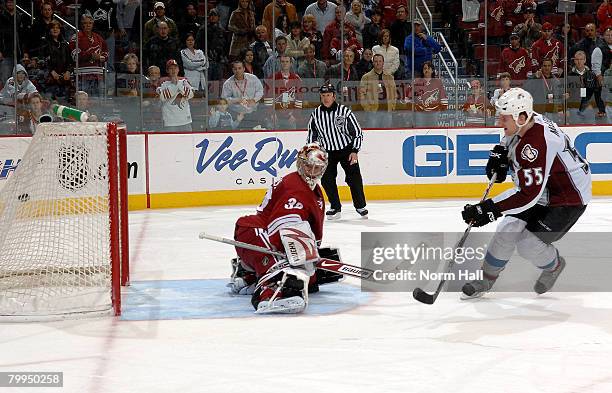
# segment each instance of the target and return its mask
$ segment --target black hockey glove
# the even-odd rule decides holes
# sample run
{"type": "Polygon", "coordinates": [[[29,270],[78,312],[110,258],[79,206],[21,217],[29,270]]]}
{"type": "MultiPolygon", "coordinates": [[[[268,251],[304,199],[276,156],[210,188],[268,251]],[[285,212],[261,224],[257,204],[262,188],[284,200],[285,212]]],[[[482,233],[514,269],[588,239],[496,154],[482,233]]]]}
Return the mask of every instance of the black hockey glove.
{"type": "Polygon", "coordinates": [[[501,183],[506,179],[508,171],[509,164],[508,157],[508,149],[501,145],[496,145],[489,153],[489,158],[486,167],[486,174],[489,180],[492,178],[494,172],[497,173],[496,183],[501,183]]]}
{"type": "Polygon", "coordinates": [[[466,204],[462,212],[462,217],[466,224],[473,223],[473,227],[480,227],[494,221],[502,215],[496,207],[494,203],[490,198],[484,201],[475,205],[466,204]]]}

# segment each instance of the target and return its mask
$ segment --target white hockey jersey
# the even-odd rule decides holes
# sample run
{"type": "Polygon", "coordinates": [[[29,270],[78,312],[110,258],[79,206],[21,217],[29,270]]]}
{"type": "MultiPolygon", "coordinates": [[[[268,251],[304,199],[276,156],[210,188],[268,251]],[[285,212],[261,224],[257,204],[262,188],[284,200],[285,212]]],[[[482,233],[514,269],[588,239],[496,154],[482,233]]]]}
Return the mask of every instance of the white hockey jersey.
{"type": "Polygon", "coordinates": [[[187,125],[192,123],[190,108],[189,99],[193,98],[194,94],[193,89],[189,82],[186,78],[179,78],[179,80],[175,83],[170,80],[165,81],[156,89],[162,103],[162,115],[164,126],[178,126],[187,125]]]}
{"type": "Polygon", "coordinates": [[[516,136],[509,147],[509,158],[513,171],[513,177],[516,187],[493,198],[496,206],[500,211],[506,214],[517,214],[537,204],[551,206],[578,206],[587,205],[592,196],[591,179],[591,172],[587,161],[577,152],[569,138],[554,122],[539,114],[534,114],[535,124],[521,137],[516,136]]]}

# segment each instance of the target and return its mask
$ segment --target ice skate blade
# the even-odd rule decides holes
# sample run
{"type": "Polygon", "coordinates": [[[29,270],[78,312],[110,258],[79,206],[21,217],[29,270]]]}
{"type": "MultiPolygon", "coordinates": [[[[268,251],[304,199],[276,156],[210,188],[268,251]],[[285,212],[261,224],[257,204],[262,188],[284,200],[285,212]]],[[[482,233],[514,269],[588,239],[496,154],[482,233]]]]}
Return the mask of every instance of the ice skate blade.
{"type": "Polygon", "coordinates": [[[338,213],[331,215],[326,215],[327,220],[328,220],[332,221],[337,220],[341,218],[341,212],[338,212],[338,213]]]}
{"type": "Polygon", "coordinates": [[[261,301],[258,306],[258,309],[254,312],[257,314],[294,314],[303,312],[305,310],[306,306],[304,299],[298,296],[287,298],[274,300],[270,305],[270,301],[261,301]]]}
{"type": "Polygon", "coordinates": [[[487,293],[485,292],[480,292],[471,296],[469,296],[462,292],[460,298],[460,300],[465,301],[473,300],[481,298],[487,293]]]}

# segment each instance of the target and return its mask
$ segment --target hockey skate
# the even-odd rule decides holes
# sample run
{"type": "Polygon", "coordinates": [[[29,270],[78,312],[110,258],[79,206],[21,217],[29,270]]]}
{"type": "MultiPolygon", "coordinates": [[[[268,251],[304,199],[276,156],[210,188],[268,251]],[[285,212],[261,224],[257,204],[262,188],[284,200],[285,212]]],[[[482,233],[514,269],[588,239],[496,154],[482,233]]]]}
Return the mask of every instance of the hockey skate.
{"type": "Polygon", "coordinates": [[[231,260],[232,272],[230,281],[227,285],[230,289],[230,293],[237,295],[251,295],[255,292],[256,277],[255,273],[245,269],[240,260],[240,258],[234,258],[231,260]]]}
{"type": "Polygon", "coordinates": [[[539,277],[534,286],[534,291],[538,294],[543,294],[549,291],[554,285],[556,281],[564,269],[566,265],[565,259],[557,255],[559,263],[556,269],[552,271],[543,270],[539,277]]]}
{"type": "Polygon", "coordinates": [[[336,220],[341,218],[341,210],[339,209],[331,209],[326,212],[326,218],[329,220],[336,220]]]}
{"type": "Polygon", "coordinates": [[[304,282],[295,276],[282,271],[267,282],[258,287],[252,297],[252,303],[256,310],[256,314],[290,314],[301,313],[306,309],[308,300],[308,295],[304,288],[304,282]]]}
{"type": "Polygon", "coordinates": [[[483,280],[475,280],[467,283],[463,285],[462,290],[462,294],[461,299],[464,300],[473,299],[482,297],[485,293],[489,292],[494,284],[498,277],[492,277],[485,274],[483,280]]]}
{"type": "Polygon", "coordinates": [[[368,213],[369,213],[367,209],[366,208],[362,208],[360,209],[356,209],[357,213],[362,217],[360,218],[367,219],[368,217],[368,213]]]}

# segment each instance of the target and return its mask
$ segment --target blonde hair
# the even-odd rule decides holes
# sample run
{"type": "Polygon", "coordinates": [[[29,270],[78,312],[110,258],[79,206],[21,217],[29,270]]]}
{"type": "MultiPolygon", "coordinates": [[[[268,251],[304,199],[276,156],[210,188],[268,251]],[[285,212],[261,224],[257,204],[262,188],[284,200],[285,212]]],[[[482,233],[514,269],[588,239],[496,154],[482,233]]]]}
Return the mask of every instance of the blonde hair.
{"type": "Polygon", "coordinates": [[[309,21],[311,21],[313,29],[316,30],[317,28],[317,21],[314,15],[310,14],[307,14],[303,16],[302,21],[302,28],[304,31],[304,22],[309,21]]]}

